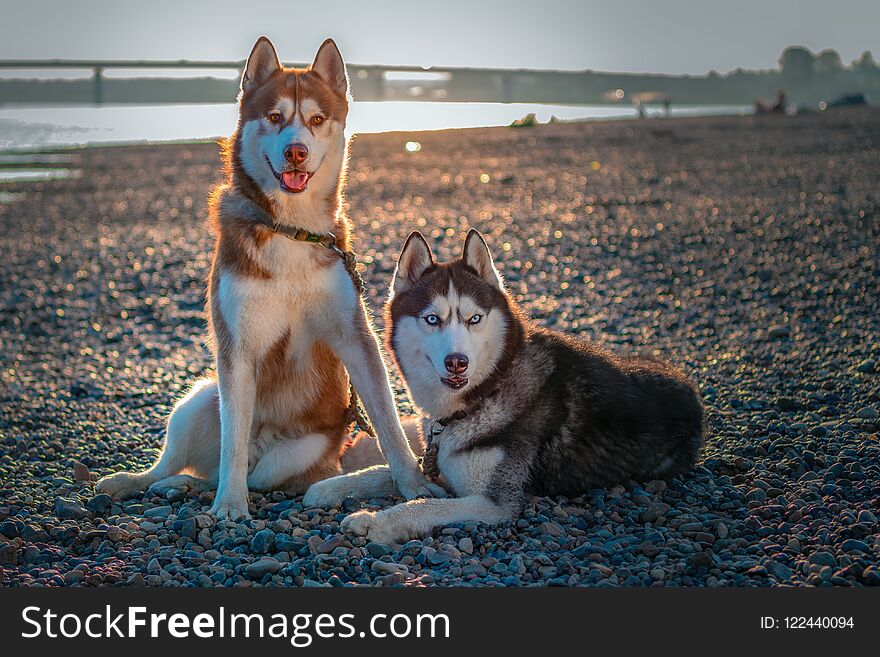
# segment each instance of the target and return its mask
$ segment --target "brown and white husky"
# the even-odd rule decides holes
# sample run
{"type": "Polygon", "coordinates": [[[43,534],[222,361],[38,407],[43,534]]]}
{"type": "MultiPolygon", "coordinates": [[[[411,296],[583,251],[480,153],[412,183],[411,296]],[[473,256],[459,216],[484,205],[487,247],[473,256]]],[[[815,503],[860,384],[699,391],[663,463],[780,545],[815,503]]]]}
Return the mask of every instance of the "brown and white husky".
{"type": "MultiPolygon", "coordinates": [[[[191,476],[218,485],[212,512],[219,518],[249,517],[247,490],[282,490],[292,494],[303,493],[310,484],[340,472],[340,458],[348,437],[349,375],[377,431],[380,445],[400,494],[409,499],[443,492],[423,476],[397,416],[384,362],[362,301],[334,245],[346,251],[350,225],[341,208],[347,152],[344,130],[348,109],[348,82],[344,62],[333,40],[325,40],[309,69],[283,68],[270,41],[262,36],[254,46],[242,76],[238,127],[225,148],[227,181],[214,189],[210,204],[211,219],[217,237],[207,296],[209,329],[218,375],[198,381],[176,405],[169,419],[165,448],[156,463],[144,472],[120,472],[99,480],[97,490],[120,497],[164,481],[184,481],[191,476]]],[[[314,503],[322,503],[320,492],[312,496],[314,503]]]]}

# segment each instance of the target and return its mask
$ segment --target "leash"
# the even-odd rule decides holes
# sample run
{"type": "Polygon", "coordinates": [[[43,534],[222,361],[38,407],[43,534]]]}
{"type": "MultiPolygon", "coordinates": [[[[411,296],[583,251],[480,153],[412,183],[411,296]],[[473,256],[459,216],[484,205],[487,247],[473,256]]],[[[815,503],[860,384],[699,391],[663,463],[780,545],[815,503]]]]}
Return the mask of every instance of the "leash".
{"type": "MultiPolygon", "coordinates": [[[[249,203],[246,207],[252,219],[276,233],[292,240],[316,244],[328,249],[340,258],[355,287],[358,296],[363,300],[365,284],[361,275],[357,269],[356,255],[350,250],[343,250],[339,248],[336,236],[332,233],[316,233],[300,228],[278,223],[274,220],[260,208],[249,203]]],[[[346,426],[352,426],[375,438],[376,434],[363,408],[354,386],[350,380],[349,389],[349,404],[344,415],[346,426]]]]}
{"type": "Polygon", "coordinates": [[[463,419],[468,415],[467,411],[459,411],[447,417],[432,419],[429,425],[429,435],[425,437],[425,450],[419,458],[419,465],[426,477],[435,483],[439,483],[441,473],[438,462],[439,448],[438,444],[434,439],[440,436],[449,424],[457,420],[463,419]]]}

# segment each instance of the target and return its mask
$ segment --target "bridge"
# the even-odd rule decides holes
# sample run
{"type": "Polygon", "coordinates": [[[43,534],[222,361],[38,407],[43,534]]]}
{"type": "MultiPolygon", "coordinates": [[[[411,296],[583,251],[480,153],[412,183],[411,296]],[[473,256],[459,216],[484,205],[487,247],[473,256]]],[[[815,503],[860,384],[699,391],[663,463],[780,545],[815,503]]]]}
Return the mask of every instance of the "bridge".
{"type": "MultiPolygon", "coordinates": [[[[573,71],[364,65],[350,64],[348,68],[354,99],[364,101],[415,101],[586,104],[630,104],[636,97],[648,102],[670,97],[678,104],[723,104],[750,103],[754,97],[754,87],[745,93],[734,85],[719,84],[724,78],[573,71]]],[[[238,92],[238,75],[245,61],[57,60],[0,60],[0,106],[66,105],[187,104],[234,102],[238,92]],[[65,71],[66,77],[47,78],[45,73],[65,71]],[[27,77],[26,72],[40,71],[42,78],[27,77]],[[80,71],[83,75],[71,78],[72,71],[80,71]],[[173,77],[155,76],[157,70],[173,77]]],[[[301,62],[286,65],[305,66],[301,62]]]]}

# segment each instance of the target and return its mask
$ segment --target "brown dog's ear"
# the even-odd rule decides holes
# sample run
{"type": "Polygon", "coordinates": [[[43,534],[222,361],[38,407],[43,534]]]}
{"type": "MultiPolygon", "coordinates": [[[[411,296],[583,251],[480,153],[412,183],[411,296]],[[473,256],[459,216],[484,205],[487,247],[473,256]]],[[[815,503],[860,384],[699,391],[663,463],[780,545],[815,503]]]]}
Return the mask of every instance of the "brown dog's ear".
{"type": "Polygon", "coordinates": [[[240,85],[242,92],[250,92],[262,85],[276,71],[282,68],[274,46],[266,36],[261,36],[255,44],[249,56],[243,72],[240,85]]]}
{"type": "Polygon", "coordinates": [[[311,70],[315,72],[341,96],[346,96],[348,88],[348,80],[344,61],[333,39],[327,38],[319,49],[311,66],[311,70]]]}
{"type": "Polygon", "coordinates": [[[392,283],[392,290],[394,294],[400,293],[411,287],[434,263],[430,248],[425,239],[420,232],[416,231],[409,235],[400,254],[392,283]]]}
{"type": "Polygon", "coordinates": [[[503,289],[503,284],[500,275],[494,265],[492,257],[483,237],[476,229],[471,229],[466,237],[463,249],[462,258],[465,264],[474,269],[480,278],[499,289],[503,289]]]}

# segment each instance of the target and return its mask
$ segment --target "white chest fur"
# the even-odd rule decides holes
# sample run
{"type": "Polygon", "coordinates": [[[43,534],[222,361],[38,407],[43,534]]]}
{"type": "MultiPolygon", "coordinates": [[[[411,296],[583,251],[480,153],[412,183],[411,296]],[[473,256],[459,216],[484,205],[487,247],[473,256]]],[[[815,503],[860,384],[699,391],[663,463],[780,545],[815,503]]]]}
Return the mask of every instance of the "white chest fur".
{"type": "Polygon", "coordinates": [[[292,241],[285,238],[274,238],[261,249],[255,260],[271,274],[271,278],[265,279],[240,276],[230,272],[222,272],[219,279],[218,292],[219,309],[226,323],[235,346],[258,358],[287,331],[292,339],[290,348],[303,350],[306,355],[317,339],[339,321],[341,316],[350,316],[357,301],[356,293],[341,261],[333,263],[329,266],[316,266],[313,250],[325,248],[319,245],[292,241]]]}
{"type": "Polygon", "coordinates": [[[470,449],[459,453],[458,448],[465,442],[456,433],[454,426],[450,426],[433,439],[438,447],[438,467],[447,486],[459,497],[487,493],[491,481],[497,467],[504,458],[503,448],[497,446],[484,449],[470,449]]]}

